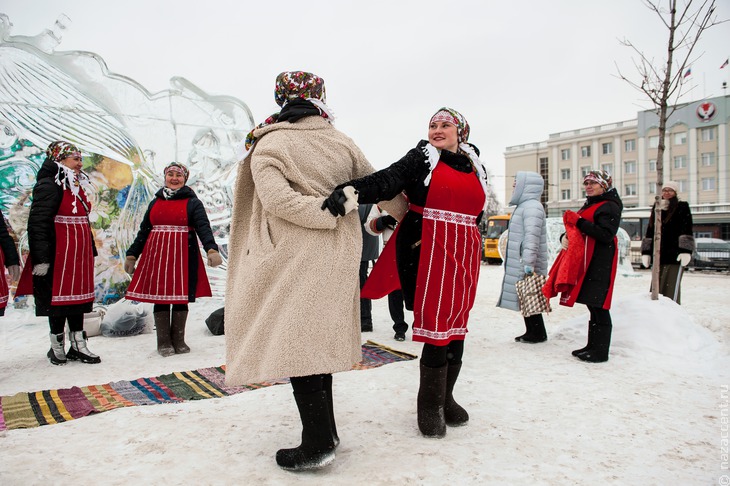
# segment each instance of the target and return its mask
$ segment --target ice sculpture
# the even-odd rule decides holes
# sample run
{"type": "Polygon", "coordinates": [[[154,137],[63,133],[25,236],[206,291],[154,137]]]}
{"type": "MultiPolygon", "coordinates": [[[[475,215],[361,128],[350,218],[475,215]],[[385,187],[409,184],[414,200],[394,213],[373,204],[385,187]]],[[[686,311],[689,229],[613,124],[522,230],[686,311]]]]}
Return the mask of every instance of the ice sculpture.
{"type": "Polygon", "coordinates": [[[97,301],[111,301],[123,294],[129,280],[120,263],[120,258],[135,236],[147,205],[162,182],[161,169],[172,160],[187,163],[191,171],[189,182],[207,208],[217,242],[222,245],[223,265],[208,272],[215,295],[223,295],[231,202],[232,180],[235,176],[236,147],[253,125],[253,118],[247,106],[239,99],[228,96],[210,96],[184,78],[174,77],[170,80],[171,89],[153,94],[132,79],[108,71],[104,60],[94,53],[77,51],[55,52],[71,20],[62,15],[51,28],[36,36],[14,36],[10,34],[12,25],[6,15],[0,14],[0,206],[19,238],[21,251],[26,248],[25,233],[30,194],[47,145],[53,140],[62,139],[75,143],[84,152],[84,170],[89,173],[96,188],[91,217],[99,252],[96,262],[97,301]]]}

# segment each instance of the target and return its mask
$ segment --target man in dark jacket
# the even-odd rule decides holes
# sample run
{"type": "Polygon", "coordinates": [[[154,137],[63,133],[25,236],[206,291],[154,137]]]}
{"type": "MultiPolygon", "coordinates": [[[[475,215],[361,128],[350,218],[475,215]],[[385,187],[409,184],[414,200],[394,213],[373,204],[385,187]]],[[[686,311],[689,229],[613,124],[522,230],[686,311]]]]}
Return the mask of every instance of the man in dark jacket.
{"type": "MultiPolygon", "coordinates": [[[[660,268],[659,293],[680,303],[680,289],[683,270],[689,263],[695,247],[692,216],[687,202],[678,200],[677,193],[679,189],[678,183],[674,181],[667,181],[662,188],[662,199],[665,207],[661,212],[662,223],[661,228],[660,268]]],[[[648,269],[651,265],[651,260],[653,253],[654,223],[654,206],[652,206],[652,216],[649,221],[645,237],[642,241],[642,264],[648,269]]]]}

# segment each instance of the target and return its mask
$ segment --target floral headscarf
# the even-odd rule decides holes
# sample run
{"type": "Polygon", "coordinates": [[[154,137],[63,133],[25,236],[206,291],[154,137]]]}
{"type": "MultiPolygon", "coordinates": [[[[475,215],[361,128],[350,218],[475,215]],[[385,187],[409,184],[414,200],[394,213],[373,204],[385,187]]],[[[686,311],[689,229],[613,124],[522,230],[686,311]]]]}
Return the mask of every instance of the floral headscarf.
{"type": "Polygon", "coordinates": [[[470,134],[470,127],[464,116],[454,109],[446,107],[442,107],[433,115],[429,123],[436,121],[443,121],[451,123],[457,127],[458,142],[463,143],[467,142],[470,134]]]}
{"type": "Polygon", "coordinates": [[[79,195],[81,187],[86,192],[93,190],[91,183],[87,174],[81,171],[77,174],[74,170],[61,163],[66,157],[82,157],[80,150],[74,145],[65,141],[54,141],[48,147],[45,152],[47,157],[56,164],[58,170],[54,179],[55,183],[60,186],[65,190],[70,190],[74,196],[72,203],[72,213],[77,214],[78,210],[77,201],[81,201],[88,213],[90,209],[86,201],[79,195]]]}
{"type": "Polygon", "coordinates": [[[603,187],[604,191],[606,191],[612,187],[612,178],[610,174],[606,171],[600,170],[595,170],[588,172],[584,178],[583,182],[590,181],[596,182],[603,187]]]}
{"type": "MultiPolygon", "coordinates": [[[[429,123],[436,121],[443,121],[448,122],[456,126],[459,145],[458,146],[459,150],[465,154],[471,161],[480,183],[485,194],[485,209],[486,203],[489,199],[489,192],[487,186],[487,172],[473,146],[467,143],[470,131],[470,129],[465,117],[455,110],[447,107],[442,107],[432,116],[429,123]]],[[[429,142],[424,148],[428,158],[427,162],[429,166],[429,173],[424,180],[424,185],[429,185],[432,173],[440,159],[440,151],[431,144],[429,142]]]]}
{"type": "MultiPolygon", "coordinates": [[[[279,74],[276,78],[274,94],[276,103],[283,108],[290,100],[301,99],[309,101],[319,110],[321,116],[331,123],[334,121],[334,115],[326,104],[326,93],[323,79],[312,73],[301,71],[287,71],[279,74]]],[[[273,114],[247,134],[244,142],[242,160],[250,153],[257,139],[253,134],[256,129],[276,123],[281,112],[273,114]]]]}
{"type": "Polygon", "coordinates": [[[180,174],[184,177],[186,183],[189,176],[189,169],[184,165],[180,163],[176,162],[172,162],[166,166],[163,170],[163,174],[165,177],[168,172],[176,172],[180,174]]]}
{"type": "Polygon", "coordinates": [[[60,162],[66,158],[76,156],[81,157],[81,151],[74,145],[65,141],[55,141],[50,144],[46,150],[46,156],[55,162],[60,162]]]}

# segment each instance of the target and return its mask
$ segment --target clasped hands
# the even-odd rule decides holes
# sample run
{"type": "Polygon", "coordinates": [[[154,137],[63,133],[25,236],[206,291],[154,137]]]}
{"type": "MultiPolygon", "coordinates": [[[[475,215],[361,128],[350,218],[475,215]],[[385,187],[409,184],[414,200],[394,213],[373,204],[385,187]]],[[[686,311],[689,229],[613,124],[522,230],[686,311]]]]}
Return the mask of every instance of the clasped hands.
{"type": "Polygon", "coordinates": [[[343,216],[358,207],[358,193],[353,186],[346,186],[343,188],[339,188],[334,190],[329,197],[325,199],[321,207],[322,210],[328,209],[334,217],[343,216]]]}

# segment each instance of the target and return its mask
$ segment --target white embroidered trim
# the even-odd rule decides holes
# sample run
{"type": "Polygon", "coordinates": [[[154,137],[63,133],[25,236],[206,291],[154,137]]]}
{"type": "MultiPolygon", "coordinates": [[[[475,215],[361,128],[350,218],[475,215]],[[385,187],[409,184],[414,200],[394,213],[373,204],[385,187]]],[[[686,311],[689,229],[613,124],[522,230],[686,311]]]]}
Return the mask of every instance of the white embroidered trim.
{"type": "MultiPolygon", "coordinates": [[[[90,300],[88,299],[94,300],[94,292],[82,294],[77,295],[61,296],[56,296],[52,297],[52,302],[62,302],[81,301],[90,300]]],[[[79,303],[84,303],[83,301],[79,303]]]]}
{"type": "Polygon", "coordinates": [[[54,222],[64,224],[88,224],[88,218],[85,216],[68,216],[58,215],[54,217],[54,222]]]}
{"type": "Polygon", "coordinates": [[[414,336],[421,336],[436,340],[443,340],[455,335],[466,335],[468,331],[465,327],[453,328],[445,332],[440,332],[427,330],[422,328],[414,327],[412,331],[414,336]]]}
{"type": "Polygon", "coordinates": [[[462,225],[476,225],[476,216],[442,210],[430,208],[423,208],[423,217],[427,219],[462,225]]]}
{"type": "Polygon", "coordinates": [[[186,233],[190,231],[188,226],[163,225],[154,226],[151,232],[165,232],[182,233],[186,233]]]}
{"type": "Polygon", "coordinates": [[[165,302],[183,301],[188,302],[188,295],[166,295],[152,294],[133,292],[126,292],[126,298],[129,300],[136,300],[135,297],[139,299],[154,300],[154,301],[165,302]]]}

